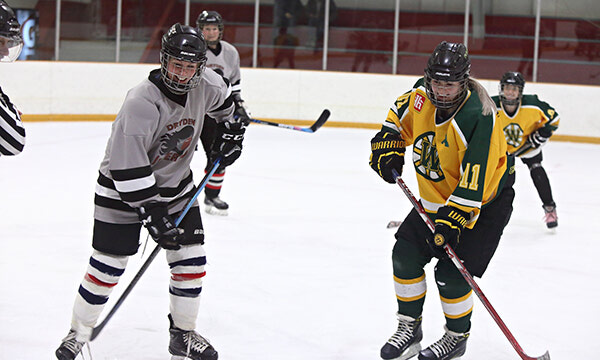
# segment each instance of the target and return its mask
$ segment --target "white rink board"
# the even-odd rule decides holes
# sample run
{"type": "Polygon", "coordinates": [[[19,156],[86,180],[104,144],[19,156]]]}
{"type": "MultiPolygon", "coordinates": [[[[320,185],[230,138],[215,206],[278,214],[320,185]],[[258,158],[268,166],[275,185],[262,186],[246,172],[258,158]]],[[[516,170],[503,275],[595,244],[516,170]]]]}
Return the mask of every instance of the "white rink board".
{"type": "MultiPolygon", "coordinates": [[[[411,88],[418,77],[412,76],[295,70],[242,68],[242,94],[253,116],[258,118],[306,120],[316,119],[324,108],[330,109],[332,114],[329,121],[382,124],[389,108],[397,97],[411,88]]],[[[150,70],[157,68],[158,64],[134,64],[23,61],[10,64],[0,64],[0,85],[24,114],[116,114],[128,90],[144,79],[150,70]]],[[[537,93],[541,99],[552,105],[562,117],[558,134],[565,135],[600,137],[600,124],[595,103],[600,97],[600,86],[582,86],[558,84],[526,83],[525,93],[537,93]]],[[[492,96],[498,93],[498,80],[481,80],[492,96]]]]}

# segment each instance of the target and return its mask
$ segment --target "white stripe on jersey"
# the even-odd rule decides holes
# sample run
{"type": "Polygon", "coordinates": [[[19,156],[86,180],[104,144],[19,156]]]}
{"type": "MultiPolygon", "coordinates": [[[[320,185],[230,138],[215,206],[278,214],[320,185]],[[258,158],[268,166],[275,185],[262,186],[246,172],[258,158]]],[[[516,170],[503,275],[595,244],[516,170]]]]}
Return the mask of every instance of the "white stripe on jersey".
{"type": "Polygon", "coordinates": [[[105,187],[97,183],[96,184],[95,193],[100,196],[108,198],[117,200],[121,200],[119,193],[115,190],[105,187]]]}
{"type": "Polygon", "coordinates": [[[120,193],[137,191],[149,188],[155,185],[156,181],[153,173],[148,176],[141,178],[123,181],[118,181],[113,179],[116,188],[120,193]]]}

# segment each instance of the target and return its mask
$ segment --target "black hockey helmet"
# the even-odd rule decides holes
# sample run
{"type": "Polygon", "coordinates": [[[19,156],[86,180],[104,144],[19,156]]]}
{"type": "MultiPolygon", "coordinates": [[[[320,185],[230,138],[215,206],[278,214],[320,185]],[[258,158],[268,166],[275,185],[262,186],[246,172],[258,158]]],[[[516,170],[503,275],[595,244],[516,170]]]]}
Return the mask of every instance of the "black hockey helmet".
{"type": "Polygon", "coordinates": [[[462,102],[467,92],[471,65],[466,46],[461,43],[451,43],[444,41],[438,44],[429,58],[427,65],[424,71],[425,77],[425,85],[428,98],[437,108],[444,109],[452,108],[462,102]],[[431,83],[432,80],[436,80],[450,82],[459,82],[461,87],[461,91],[459,95],[450,100],[437,99],[432,90],[431,83]]]}
{"type": "Polygon", "coordinates": [[[221,15],[216,11],[211,11],[203,10],[199,15],[196,22],[198,28],[201,32],[205,25],[217,25],[219,32],[219,36],[217,40],[208,42],[207,40],[208,45],[215,45],[222,39],[224,27],[223,19],[221,15]]]}
{"type": "Polygon", "coordinates": [[[162,46],[160,54],[162,80],[171,91],[176,94],[183,94],[198,86],[200,78],[206,63],[206,51],[207,47],[202,35],[196,28],[175,23],[162,38],[162,46]],[[176,75],[168,71],[170,59],[173,59],[198,64],[195,74],[185,83],[181,83],[175,80],[176,75]]]}
{"type": "Polygon", "coordinates": [[[518,105],[522,99],[525,82],[523,75],[519,72],[506,72],[502,77],[500,81],[499,88],[499,95],[501,102],[505,105],[518,105]],[[504,94],[504,89],[505,85],[512,85],[517,86],[519,90],[519,96],[515,99],[507,99],[504,94]]]}
{"type": "Polygon", "coordinates": [[[20,29],[20,25],[12,8],[4,1],[0,0],[0,35],[1,39],[0,48],[0,61],[5,62],[11,62],[17,59],[20,54],[23,47],[23,41],[20,29]]]}

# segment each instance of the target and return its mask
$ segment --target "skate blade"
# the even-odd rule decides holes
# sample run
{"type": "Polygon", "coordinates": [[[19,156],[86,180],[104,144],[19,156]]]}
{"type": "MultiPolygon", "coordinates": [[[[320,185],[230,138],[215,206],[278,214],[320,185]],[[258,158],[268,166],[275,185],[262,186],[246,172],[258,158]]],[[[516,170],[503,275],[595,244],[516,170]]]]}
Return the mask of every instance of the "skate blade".
{"type": "Polygon", "coordinates": [[[190,358],[182,356],[174,355],[172,355],[171,360],[189,360],[190,358]]]}
{"type": "Polygon", "coordinates": [[[212,215],[223,216],[227,216],[228,214],[228,210],[221,210],[216,208],[216,207],[209,205],[207,205],[205,209],[205,212],[212,215]]]}
{"type": "Polygon", "coordinates": [[[421,351],[421,347],[420,343],[419,343],[411,345],[407,348],[401,356],[393,360],[406,360],[411,358],[415,356],[421,351]]]}

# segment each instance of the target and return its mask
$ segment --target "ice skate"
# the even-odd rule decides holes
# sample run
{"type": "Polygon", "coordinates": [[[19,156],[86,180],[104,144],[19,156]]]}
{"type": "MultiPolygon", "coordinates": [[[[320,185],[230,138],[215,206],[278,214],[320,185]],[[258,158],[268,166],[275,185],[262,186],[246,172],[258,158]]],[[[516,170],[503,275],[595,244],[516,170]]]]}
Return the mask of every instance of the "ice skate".
{"type": "Polygon", "coordinates": [[[422,318],[415,319],[405,315],[397,314],[399,323],[396,331],[381,349],[380,354],[381,358],[384,359],[405,360],[414,357],[421,349],[420,342],[423,337],[421,325],[422,321],[422,318]]]}
{"type": "Polygon", "coordinates": [[[205,207],[206,212],[213,215],[226,216],[228,215],[228,209],[229,207],[227,203],[222,200],[218,196],[213,198],[205,197],[204,201],[205,207]]]}
{"type": "Polygon", "coordinates": [[[73,330],[70,330],[68,334],[62,341],[59,347],[55,352],[57,359],[62,360],[71,360],[75,359],[80,352],[85,343],[84,341],[78,341],[76,338],[77,333],[73,330]]]}
{"type": "Polygon", "coordinates": [[[442,338],[419,353],[418,360],[442,360],[459,359],[466,351],[466,343],[469,336],[469,332],[461,333],[457,333],[449,330],[444,325],[445,333],[442,338]]]}
{"type": "Polygon", "coordinates": [[[544,205],[543,208],[545,213],[544,218],[544,220],[546,224],[546,226],[550,229],[556,228],[558,225],[557,219],[558,221],[558,219],[555,205],[544,205]]]}
{"type": "Polygon", "coordinates": [[[188,331],[179,329],[174,326],[171,315],[169,315],[170,327],[169,331],[170,335],[169,352],[172,356],[171,360],[217,360],[219,356],[217,352],[208,341],[195,331],[188,331]]]}

